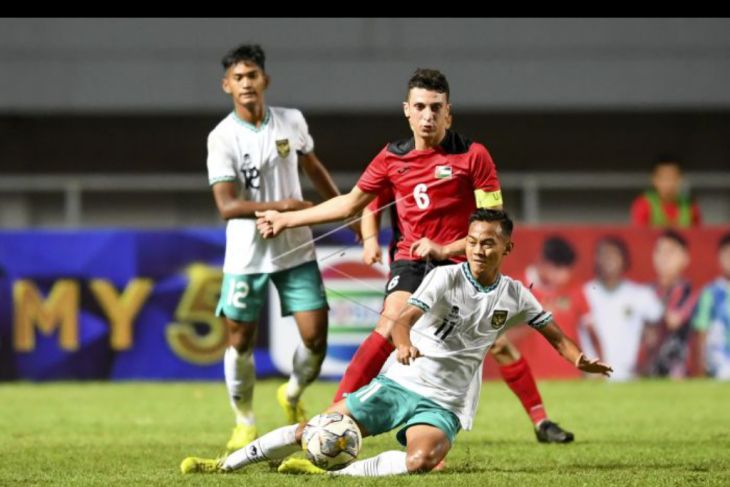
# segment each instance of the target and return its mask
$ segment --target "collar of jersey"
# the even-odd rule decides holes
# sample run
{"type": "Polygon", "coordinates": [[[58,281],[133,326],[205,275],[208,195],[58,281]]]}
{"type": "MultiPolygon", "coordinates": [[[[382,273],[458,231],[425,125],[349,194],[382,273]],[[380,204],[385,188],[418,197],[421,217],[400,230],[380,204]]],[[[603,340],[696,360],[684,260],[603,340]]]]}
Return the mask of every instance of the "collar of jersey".
{"type": "Polygon", "coordinates": [[[497,274],[497,278],[493,284],[487,287],[485,287],[478,282],[472,275],[468,266],[468,262],[464,262],[461,267],[464,274],[468,280],[478,291],[486,293],[490,292],[496,289],[501,279],[501,274],[497,274]]]}
{"type": "Polygon", "coordinates": [[[270,111],[267,106],[264,118],[260,126],[258,127],[242,119],[236,114],[235,110],[232,111],[232,114],[235,120],[241,125],[250,130],[254,132],[259,132],[265,128],[268,123],[270,119],[270,111]]]}

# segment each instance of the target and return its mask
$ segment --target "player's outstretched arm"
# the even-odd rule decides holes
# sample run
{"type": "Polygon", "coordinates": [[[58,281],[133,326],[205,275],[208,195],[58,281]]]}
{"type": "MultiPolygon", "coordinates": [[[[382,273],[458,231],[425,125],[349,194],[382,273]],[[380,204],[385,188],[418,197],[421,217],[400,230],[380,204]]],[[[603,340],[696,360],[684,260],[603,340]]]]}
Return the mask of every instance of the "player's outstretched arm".
{"type": "Polygon", "coordinates": [[[356,185],[349,193],[335,197],[308,209],[281,213],[273,210],[256,212],[258,230],[265,239],[276,236],[284,229],[342,220],[353,217],[375,198],[375,194],[362,192],[356,185]]]}
{"type": "Polygon", "coordinates": [[[308,201],[302,201],[294,199],[289,199],[273,201],[258,202],[241,199],[237,193],[237,183],[225,181],[216,183],[212,187],[215,202],[219,213],[222,218],[227,220],[234,218],[255,218],[255,211],[262,211],[271,210],[282,211],[292,211],[311,207],[312,203],[308,201]]]}
{"type": "Polygon", "coordinates": [[[611,366],[596,359],[587,359],[577,345],[568,337],[561,330],[554,321],[550,321],[547,325],[538,330],[561,355],[581,370],[588,373],[592,373],[601,374],[608,377],[613,370],[611,366]]]}
{"type": "MultiPolygon", "coordinates": [[[[311,152],[300,156],[300,164],[304,171],[323,200],[328,200],[340,195],[339,190],[335,184],[330,174],[324,165],[318,158],[314,152],[311,152]]],[[[349,224],[350,229],[354,232],[358,241],[362,241],[362,235],[359,222],[354,221],[349,224]]]]}

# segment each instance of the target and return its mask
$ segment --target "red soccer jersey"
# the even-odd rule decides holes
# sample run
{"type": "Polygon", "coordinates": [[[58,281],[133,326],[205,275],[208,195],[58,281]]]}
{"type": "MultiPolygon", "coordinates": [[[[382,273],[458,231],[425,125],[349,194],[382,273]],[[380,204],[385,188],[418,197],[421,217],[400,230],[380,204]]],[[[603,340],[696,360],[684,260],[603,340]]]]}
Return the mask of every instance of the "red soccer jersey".
{"type": "Polygon", "coordinates": [[[410,246],[423,236],[443,246],[466,236],[469,216],[476,208],[474,190],[482,190],[489,193],[501,190],[495,166],[487,149],[481,144],[473,142],[454,132],[448,131],[439,147],[425,150],[415,150],[414,138],[389,144],[374,158],[358,181],[357,186],[364,192],[378,194],[391,190],[395,198],[399,229],[401,234],[397,243],[396,260],[416,260],[410,256],[410,246]]]}

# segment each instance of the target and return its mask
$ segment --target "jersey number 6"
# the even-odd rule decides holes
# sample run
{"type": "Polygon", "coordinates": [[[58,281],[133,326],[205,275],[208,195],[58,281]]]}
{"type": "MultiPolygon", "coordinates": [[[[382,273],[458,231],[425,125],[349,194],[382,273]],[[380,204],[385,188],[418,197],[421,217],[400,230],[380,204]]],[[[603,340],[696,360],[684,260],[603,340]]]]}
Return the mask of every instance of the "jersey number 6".
{"type": "Polygon", "coordinates": [[[428,186],[424,183],[420,183],[415,186],[413,193],[414,198],[417,205],[419,209],[426,209],[430,204],[430,199],[427,193],[428,186]]]}

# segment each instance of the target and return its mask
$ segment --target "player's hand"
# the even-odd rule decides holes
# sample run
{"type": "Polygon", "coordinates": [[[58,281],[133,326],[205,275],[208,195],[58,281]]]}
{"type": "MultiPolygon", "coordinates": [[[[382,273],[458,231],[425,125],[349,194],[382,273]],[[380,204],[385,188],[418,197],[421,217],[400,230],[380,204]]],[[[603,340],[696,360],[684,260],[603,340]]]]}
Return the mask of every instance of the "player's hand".
{"type": "Polygon", "coordinates": [[[576,366],[579,369],[584,372],[597,374],[601,374],[607,377],[610,377],[610,373],[614,371],[611,366],[603,362],[600,362],[598,358],[592,359],[587,359],[584,354],[581,354],[577,361],[576,366]]]}
{"type": "Polygon", "coordinates": [[[396,353],[396,358],[399,363],[406,365],[410,365],[410,362],[421,356],[420,352],[417,348],[412,345],[398,345],[396,353]]]}
{"type": "Polygon", "coordinates": [[[363,262],[367,265],[372,265],[376,263],[382,263],[382,253],[381,248],[375,236],[373,236],[365,240],[363,244],[363,254],[362,258],[363,262]]]}
{"type": "Polygon", "coordinates": [[[279,206],[278,211],[296,211],[309,208],[313,206],[313,202],[305,200],[304,201],[296,199],[289,198],[289,199],[280,200],[278,206],[279,206]]]}
{"type": "Polygon", "coordinates": [[[411,257],[416,257],[420,259],[428,257],[435,260],[446,260],[448,257],[445,252],[444,247],[424,237],[413,243],[410,248],[410,253],[411,257]]]}
{"type": "Polygon", "coordinates": [[[255,213],[257,217],[257,227],[260,233],[263,238],[272,238],[278,235],[285,227],[284,215],[274,210],[269,210],[265,211],[258,211],[255,213]]]}

